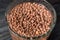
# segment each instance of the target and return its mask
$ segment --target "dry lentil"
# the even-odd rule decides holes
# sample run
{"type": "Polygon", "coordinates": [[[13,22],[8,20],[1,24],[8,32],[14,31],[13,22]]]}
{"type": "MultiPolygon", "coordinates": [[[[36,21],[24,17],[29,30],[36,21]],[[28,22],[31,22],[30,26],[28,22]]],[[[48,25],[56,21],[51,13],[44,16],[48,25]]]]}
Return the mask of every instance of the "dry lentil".
{"type": "Polygon", "coordinates": [[[7,16],[7,20],[11,29],[18,34],[22,36],[31,37],[37,36],[47,33],[50,29],[50,25],[52,21],[53,17],[52,19],[52,14],[51,13],[44,5],[40,4],[33,2],[35,3],[28,2],[26,3],[19,4],[12,9],[7,16]]]}

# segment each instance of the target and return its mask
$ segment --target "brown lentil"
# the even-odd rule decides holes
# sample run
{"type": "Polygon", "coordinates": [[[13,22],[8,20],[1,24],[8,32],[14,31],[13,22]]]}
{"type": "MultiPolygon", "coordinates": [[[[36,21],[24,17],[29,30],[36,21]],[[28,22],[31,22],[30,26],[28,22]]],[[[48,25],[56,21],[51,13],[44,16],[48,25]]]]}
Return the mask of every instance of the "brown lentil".
{"type": "Polygon", "coordinates": [[[40,4],[33,2],[35,3],[28,2],[26,3],[19,4],[12,9],[7,16],[7,20],[11,29],[18,34],[22,36],[31,37],[38,36],[42,35],[46,33],[51,29],[50,26],[51,23],[53,18],[52,19],[52,14],[51,13],[44,5],[40,4]]]}

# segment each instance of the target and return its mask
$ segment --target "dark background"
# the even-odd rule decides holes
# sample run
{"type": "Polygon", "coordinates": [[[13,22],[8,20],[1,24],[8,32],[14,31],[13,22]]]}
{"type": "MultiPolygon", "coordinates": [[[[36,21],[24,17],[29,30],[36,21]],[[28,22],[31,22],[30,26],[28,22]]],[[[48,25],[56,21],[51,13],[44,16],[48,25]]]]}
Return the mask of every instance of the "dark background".
{"type": "MultiPolygon", "coordinates": [[[[10,3],[14,1],[15,0],[0,0],[0,40],[11,40],[11,38],[8,30],[8,26],[6,22],[5,15],[6,8],[7,8],[10,3]]],[[[60,0],[46,0],[50,3],[51,3],[54,8],[55,8],[57,16],[57,21],[55,26],[49,38],[47,39],[50,40],[60,40],[60,0]]]]}

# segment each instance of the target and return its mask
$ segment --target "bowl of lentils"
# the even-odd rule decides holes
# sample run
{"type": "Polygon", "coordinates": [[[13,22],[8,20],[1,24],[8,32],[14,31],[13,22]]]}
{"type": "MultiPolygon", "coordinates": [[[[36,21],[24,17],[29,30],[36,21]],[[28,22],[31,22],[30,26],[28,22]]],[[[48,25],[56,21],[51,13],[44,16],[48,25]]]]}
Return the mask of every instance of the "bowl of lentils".
{"type": "Polygon", "coordinates": [[[47,40],[47,39],[49,36],[51,32],[55,25],[56,21],[56,13],[54,9],[51,5],[51,3],[50,5],[47,1],[43,0],[18,0],[14,2],[7,8],[6,17],[9,27],[10,32],[13,40],[29,40],[27,39],[32,40],[47,40]]]}

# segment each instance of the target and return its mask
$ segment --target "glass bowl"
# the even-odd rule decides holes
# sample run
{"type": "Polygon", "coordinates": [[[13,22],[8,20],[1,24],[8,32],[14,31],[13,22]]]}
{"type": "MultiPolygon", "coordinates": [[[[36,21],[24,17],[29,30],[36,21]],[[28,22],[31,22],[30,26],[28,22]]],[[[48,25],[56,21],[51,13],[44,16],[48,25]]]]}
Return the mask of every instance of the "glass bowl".
{"type": "MultiPolygon", "coordinates": [[[[45,34],[34,37],[28,37],[22,36],[13,31],[9,26],[9,29],[13,40],[29,40],[27,39],[32,40],[42,40],[46,39],[47,40],[47,39],[49,36],[54,27],[56,23],[56,17],[57,19],[56,14],[56,13],[54,9],[50,3],[49,3],[45,0],[15,0],[12,4],[11,2],[11,6],[10,4],[6,10],[5,17],[9,12],[9,11],[17,5],[24,2],[35,2],[39,4],[41,4],[45,6],[46,6],[47,9],[51,12],[52,12],[53,18],[51,25],[51,29],[45,34]]],[[[6,21],[7,21],[7,20],[6,19],[6,21]]],[[[9,24],[8,23],[8,25],[9,25],[9,24]]]]}

